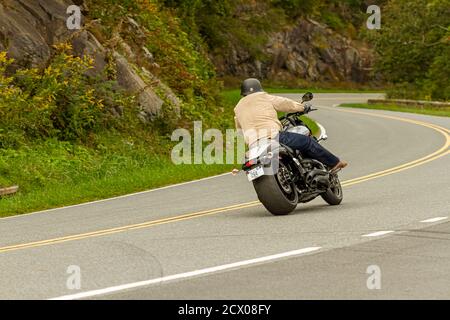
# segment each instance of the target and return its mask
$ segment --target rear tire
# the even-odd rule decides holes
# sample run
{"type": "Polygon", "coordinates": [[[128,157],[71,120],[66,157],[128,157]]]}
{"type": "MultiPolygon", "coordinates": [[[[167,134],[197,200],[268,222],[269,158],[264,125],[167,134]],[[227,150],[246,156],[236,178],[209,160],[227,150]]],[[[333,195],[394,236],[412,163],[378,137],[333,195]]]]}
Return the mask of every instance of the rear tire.
{"type": "Polygon", "coordinates": [[[266,175],[252,182],[259,199],[266,209],[273,215],[278,216],[287,215],[291,213],[296,209],[298,202],[298,195],[294,184],[292,184],[292,193],[289,195],[285,194],[279,184],[279,183],[274,175],[266,175]]]}
{"type": "Polygon", "coordinates": [[[332,186],[324,193],[321,196],[328,204],[334,206],[339,205],[342,203],[343,199],[343,191],[338,177],[337,176],[334,178],[334,185],[332,186]]]}

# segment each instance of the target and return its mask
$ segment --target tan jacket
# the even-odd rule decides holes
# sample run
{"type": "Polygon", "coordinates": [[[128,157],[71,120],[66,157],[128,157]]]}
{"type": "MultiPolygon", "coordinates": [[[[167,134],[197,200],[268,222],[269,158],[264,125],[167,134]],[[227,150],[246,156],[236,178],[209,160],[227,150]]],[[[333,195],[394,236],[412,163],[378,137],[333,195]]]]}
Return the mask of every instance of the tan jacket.
{"type": "Polygon", "coordinates": [[[271,95],[264,92],[257,92],[241,99],[234,110],[235,114],[235,118],[236,128],[242,130],[245,138],[245,142],[250,145],[262,138],[275,138],[282,128],[282,126],[278,118],[277,112],[286,112],[291,113],[296,112],[300,112],[304,110],[303,105],[290,99],[271,95]]]}

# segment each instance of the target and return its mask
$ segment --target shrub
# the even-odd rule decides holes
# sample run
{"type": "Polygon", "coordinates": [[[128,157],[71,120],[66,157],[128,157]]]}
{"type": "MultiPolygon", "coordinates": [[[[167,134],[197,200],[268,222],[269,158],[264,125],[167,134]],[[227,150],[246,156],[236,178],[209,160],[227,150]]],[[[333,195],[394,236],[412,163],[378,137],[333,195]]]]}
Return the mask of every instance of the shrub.
{"type": "Polygon", "coordinates": [[[6,76],[6,69],[13,61],[7,58],[5,53],[0,53],[0,84],[3,88],[0,92],[0,146],[5,148],[9,145],[15,145],[27,139],[35,139],[51,137],[56,137],[61,140],[71,141],[78,140],[88,140],[92,134],[104,127],[111,117],[105,106],[104,100],[108,95],[112,96],[112,100],[120,98],[110,89],[101,90],[110,84],[100,77],[96,79],[86,77],[86,73],[94,64],[90,57],[76,57],[72,55],[70,45],[62,44],[55,46],[55,54],[47,67],[41,70],[35,68],[18,70],[11,76],[6,76]]]}
{"type": "Polygon", "coordinates": [[[392,95],[407,98],[438,99],[449,99],[450,94],[448,83],[450,53],[449,46],[450,25],[448,20],[450,4],[449,0],[434,1],[420,0],[391,0],[383,9],[383,22],[381,30],[368,33],[368,37],[374,45],[377,53],[377,62],[376,67],[377,71],[383,74],[386,80],[396,85],[392,95]]]}

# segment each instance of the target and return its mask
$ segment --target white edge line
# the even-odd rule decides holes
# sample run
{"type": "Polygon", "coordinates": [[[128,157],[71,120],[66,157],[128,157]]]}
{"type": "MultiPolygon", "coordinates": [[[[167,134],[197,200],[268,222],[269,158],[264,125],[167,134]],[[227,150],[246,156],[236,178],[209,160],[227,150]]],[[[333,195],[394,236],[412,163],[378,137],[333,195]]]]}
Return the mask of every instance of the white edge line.
{"type": "Polygon", "coordinates": [[[396,232],[394,231],[377,231],[379,232],[369,233],[371,234],[362,235],[362,237],[377,237],[382,236],[396,232]]]}
{"type": "Polygon", "coordinates": [[[267,256],[233,263],[202,269],[194,271],[167,276],[139,282],[132,283],[95,290],[48,299],[51,300],[73,300],[93,297],[141,287],[177,280],[189,278],[218,272],[262,263],[281,259],[289,257],[299,256],[304,254],[313,252],[321,249],[323,247],[309,247],[301,249],[267,256]]]}
{"type": "Polygon", "coordinates": [[[421,221],[421,223],[432,223],[445,220],[449,218],[447,217],[435,217],[437,218],[433,218],[421,221]]]}
{"type": "Polygon", "coordinates": [[[161,190],[177,187],[190,184],[212,179],[221,177],[231,175],[231,173],[225,173],[223,174],[217,175],[200,179],[189,181],[177,184],[170,185],[163,187],[148,190],[119,196],[94,201],[73,205],[61,207],[45,210],[28,213],[0,218],[0,221],[28,216],[36,214],[47,213],[60,210],[78,207],[95,204],[120,199],[149,193],[161,190]]]}

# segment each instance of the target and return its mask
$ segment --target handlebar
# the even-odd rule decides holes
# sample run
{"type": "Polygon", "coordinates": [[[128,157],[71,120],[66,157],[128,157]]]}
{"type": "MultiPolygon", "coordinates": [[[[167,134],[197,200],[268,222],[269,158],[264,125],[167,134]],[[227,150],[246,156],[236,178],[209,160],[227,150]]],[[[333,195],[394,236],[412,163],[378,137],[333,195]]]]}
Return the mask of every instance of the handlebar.
{"type": "MultiPolygon", "coordinates": [[[[283,120],[291,117],[298,117],[306,114],[308,114],[304,112],[296,112],[294,113],[288,113],[283,116],[279,118],[279,120],[283,120]]],[[[313,112],[316,111],[318,111],[319,110],[315,108],[311,108],[309,112],[308,113],[313,112]]]]}
{"type": "MultiPolygon", "coordinates": [[[[289,113],[285,116],[287,117],[294,116],[301,116],[307,114],[307,113],[306,113],[302,111],[302,112],[289,113]]],[[[311,108],[308,113],[312,112],[317,111],[319,110],[315,108],[311,108]]]]}

